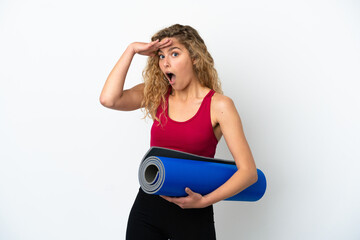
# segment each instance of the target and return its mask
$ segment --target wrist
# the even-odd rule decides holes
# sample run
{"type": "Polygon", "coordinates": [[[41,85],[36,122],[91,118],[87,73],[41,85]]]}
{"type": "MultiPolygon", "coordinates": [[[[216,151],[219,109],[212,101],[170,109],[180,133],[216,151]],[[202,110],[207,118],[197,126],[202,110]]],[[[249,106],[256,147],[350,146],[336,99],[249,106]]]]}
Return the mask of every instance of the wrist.
{"type": "Polygon", "coordinates": [[[127,51],[133,55],[137,54],[136,53],[135,46],[134,48],[135,43],[130,43],[132,44],[129,44],[126,50],[127,51]]]}
{"type": "Polygon", "coordinates": [[[203,197],[203,201],[202,202],[203,208],[207,207],[213,204],[213,203],[209,197],[208,195],[204,195],[203,197]]]}

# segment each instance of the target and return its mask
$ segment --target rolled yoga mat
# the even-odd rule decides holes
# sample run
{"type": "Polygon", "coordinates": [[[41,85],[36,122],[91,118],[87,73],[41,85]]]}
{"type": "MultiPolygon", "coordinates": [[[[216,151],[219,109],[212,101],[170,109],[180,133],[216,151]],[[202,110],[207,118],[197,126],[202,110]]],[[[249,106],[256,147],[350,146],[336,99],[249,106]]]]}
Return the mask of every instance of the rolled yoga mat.
{"type": "MultiPolygon", "coordinates": [[[[152,194],[178,197],[187,196],[184,188],[188,187],[193,191],[204,195],[210,193],[228,180],[237,170],[235,162],[226,160],[203,157],[179,151],[158,147],[151,147],[141,162],[138,174],[140,185],[145,193],[152,194]]],[[[257,169],[258,177],[258,181],[241,192],[225,200],[240,201],[257,201],[264,195],[266,188],[266,180],[265,176],[261,170],[257,169]]]]}

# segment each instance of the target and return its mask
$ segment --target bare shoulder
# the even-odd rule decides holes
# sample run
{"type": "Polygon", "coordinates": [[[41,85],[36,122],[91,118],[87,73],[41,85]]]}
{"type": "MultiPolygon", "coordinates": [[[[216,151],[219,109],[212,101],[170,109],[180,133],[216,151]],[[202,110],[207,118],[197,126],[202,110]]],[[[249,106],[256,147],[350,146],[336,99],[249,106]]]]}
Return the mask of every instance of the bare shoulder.
{"type": "Polygon", "coordinates": [[[226,111],[231,111],[235,110],[235,106],[233,100],[229,97],[219,93],[215,93],[212,98],[212,108],[216,113],[220,113],[226,111]]]}
{"type": "Polygon", "coordinates": [[[237,118],[239,117],[234,103],[232,99],[229,97],[219,93],[215,93],[212,98],[211,107],[211,113],[214,123],[225,123],[229,121],[231,119],[237,118]]]}

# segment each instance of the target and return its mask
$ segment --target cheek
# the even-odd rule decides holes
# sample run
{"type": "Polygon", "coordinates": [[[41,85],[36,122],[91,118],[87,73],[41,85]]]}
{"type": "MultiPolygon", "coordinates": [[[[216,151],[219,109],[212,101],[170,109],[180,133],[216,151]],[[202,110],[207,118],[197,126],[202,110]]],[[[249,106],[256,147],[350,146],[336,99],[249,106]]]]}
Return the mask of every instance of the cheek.
{"type": "Polygon", "coordinates": [[[194,71],[194,67],[191,61],[190,61],[186,64],[186,68],[188,72],[192,73],[194,71]]]}
{"type": "Polygon", "coordinates": [[[162,64],[161,65],[160,61],[158,65],[161,72],[164,72],[164,68],[162,64]]]}
{"type": "Polygon", "coordinates": [[[180,67],[185,70],[188,71],[192,70],[193,67],[192,66],[191,60],[190,62],[188,59],[183,60],[185,61],[181,61],[176,65],[179,67],[180,67]]]}

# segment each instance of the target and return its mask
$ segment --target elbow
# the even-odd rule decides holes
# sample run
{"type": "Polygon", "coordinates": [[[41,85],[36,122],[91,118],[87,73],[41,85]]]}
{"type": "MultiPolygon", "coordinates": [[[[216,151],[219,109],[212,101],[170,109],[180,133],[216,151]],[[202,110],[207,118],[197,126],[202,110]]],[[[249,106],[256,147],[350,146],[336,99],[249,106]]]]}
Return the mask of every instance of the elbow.
{"type": "Polygon", "coordinates": [[[257,169],[255,168],[250,168],[243,171],[245,172],[241,173],[243,174],[247,177],[245,177],[246,179],[246,183],[247,181],[248,186],[250,186],[254,184],[258,181],[258,176],[257,169]]]}
{"type": "Polygon", "coordinates": [[[251,175],[250,180],[251,178],[251,184],[253,184],[257,182],[258,180],[258,175],[256,167],[255,169],[250,172],[252,172],[251,175]]]}
{"type": "Polygon", "coordinates": [[[101,95],[99,99],[100,102],[104,107],[111,108],[113,107],[115,103],[114,102],[114,101],[109,98],[105,96],[101,95]]]}

